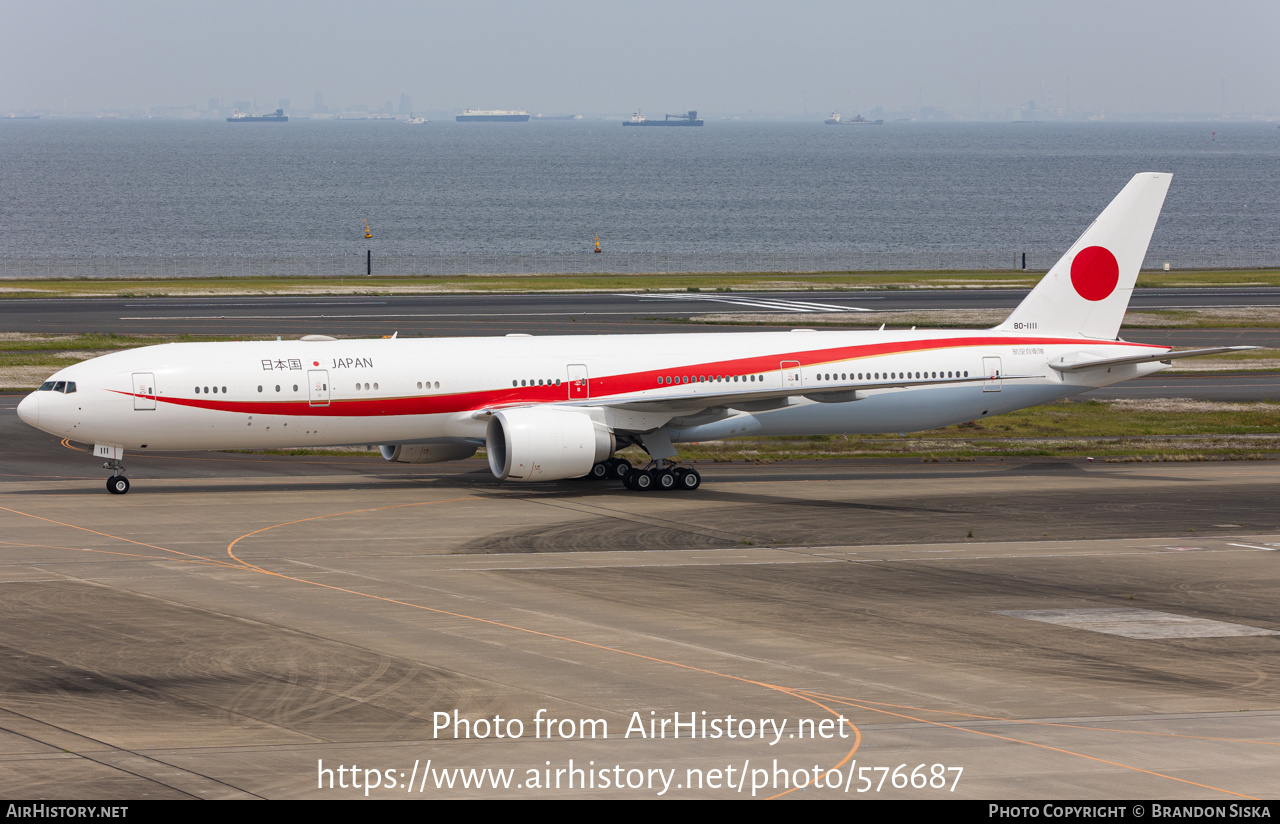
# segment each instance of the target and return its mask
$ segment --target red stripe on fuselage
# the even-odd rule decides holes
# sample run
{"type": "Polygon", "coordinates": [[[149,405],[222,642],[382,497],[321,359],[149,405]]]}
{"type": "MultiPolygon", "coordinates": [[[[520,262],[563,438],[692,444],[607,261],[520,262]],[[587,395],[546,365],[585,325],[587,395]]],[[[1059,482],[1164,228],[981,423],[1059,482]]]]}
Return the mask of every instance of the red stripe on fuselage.
{"type": "MultiPolygon", "coordinates": [[[[1001,336],[980,336],[862,344],[815,350],[777,353],[723,361],[666,367],[632,373],[589,378],[589,400],[614,398],[669,386],[657,383],[658,377],[713,377],[766,373],[778,370],[784,361],[797,361],[805,367],[877,357],[976,347],[1028,345],[1097,345],[1165,349],[1169,347],[1150,344],[1056,338],[1013,338],[1001,336]]],[[[243,401],[139,395],[117,390],[112,391],[178,406],[244,414],[321,417],[366,417],[444,414],[496,407],[569,401],[567,381],[561,385],[515,387],[450,394],[381,398],[331,399],[327,405],[312,405],[308,399],[269,401],[243,401]]]]}

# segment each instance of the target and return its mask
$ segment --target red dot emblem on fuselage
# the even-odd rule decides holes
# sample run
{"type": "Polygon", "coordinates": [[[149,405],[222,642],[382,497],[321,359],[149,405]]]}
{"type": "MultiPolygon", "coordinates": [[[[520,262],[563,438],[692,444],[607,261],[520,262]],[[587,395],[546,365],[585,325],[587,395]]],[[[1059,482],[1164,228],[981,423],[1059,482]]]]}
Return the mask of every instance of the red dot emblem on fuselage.
{"type": "Polygon", "coordinates": [[[1118,263],[1114,255],[1106,248],[1099,246],[1091,246],[1079,251],[1073,259],[1070,270],[1073,287],[1080,296],[1090,301],[1100,301],[1110,296],[1118,283],[1119,275],[1118,263]]]}
{"type": "Polygon", "coordinates": [[[319,366],[319,362],[317,361],[313,361],[313,365],[318,367],[319,366]]]}

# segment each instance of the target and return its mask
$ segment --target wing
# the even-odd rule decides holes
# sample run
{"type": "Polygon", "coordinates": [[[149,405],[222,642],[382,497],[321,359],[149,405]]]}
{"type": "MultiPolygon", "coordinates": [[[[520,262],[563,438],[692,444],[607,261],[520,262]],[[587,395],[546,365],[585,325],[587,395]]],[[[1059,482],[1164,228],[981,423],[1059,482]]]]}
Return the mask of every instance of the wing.
{"type": "MultiPolygon", "coordinates": [[[[600,408],[640,414],[644,422],[636,421],[636,426],[623,429],[649,429],[659,424],[652,423],[655,417],[669,418],[694,415],[710,409],[732,409],[748,412],[758,412],[785,407],[802,398],[821,403],[845,403],[864,399],[872,390],[901,389],[929,386],[987,383],[992,380],[1020,380],[1042,378],[1046,375],[1002,375],[963,378],[932,378],[867,381],[840,381],[824,382],[820,385],[780,387],[765,389],[726,389],[711,383],[689,384],[686,388],[701,387],[696,390],[645,396],[611,397],[558,401],[555,406],[565,408],[600,408]]],[[[507,407],[490,407],[472,412],[472,418],[484,419],[507,407]]]]}

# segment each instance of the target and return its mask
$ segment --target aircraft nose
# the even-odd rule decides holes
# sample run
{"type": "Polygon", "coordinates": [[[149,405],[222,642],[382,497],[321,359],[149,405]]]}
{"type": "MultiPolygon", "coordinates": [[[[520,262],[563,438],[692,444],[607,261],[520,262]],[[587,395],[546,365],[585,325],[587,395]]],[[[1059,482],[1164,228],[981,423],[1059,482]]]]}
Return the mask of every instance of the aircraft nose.
{"type": "Polygon", "coordinates": [[[39,397],[33,392],[20,401],[16,409],[17,413],[21,420],[34,427],[38,427],[39,423],[39,397]]]}

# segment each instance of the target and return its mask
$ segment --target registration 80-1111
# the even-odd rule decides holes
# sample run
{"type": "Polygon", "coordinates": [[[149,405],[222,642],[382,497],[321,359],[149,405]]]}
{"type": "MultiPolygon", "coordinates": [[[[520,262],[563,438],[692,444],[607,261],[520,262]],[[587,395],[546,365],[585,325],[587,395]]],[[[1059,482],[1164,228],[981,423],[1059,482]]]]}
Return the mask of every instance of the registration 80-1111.
{"type": "Polygon", "coordinates": [[[879,792],[886,788],[886,784],[895,789],[943,789],[953,793],[963,772],[963,767],[948,767],[941,763],[916,765],[913,769],[910,764],[901,764],[895,768],[866,766],[856,767],[856,760],[850,764],[850,777],[853,777],[856,771],[857,792],[879,792]]]}

